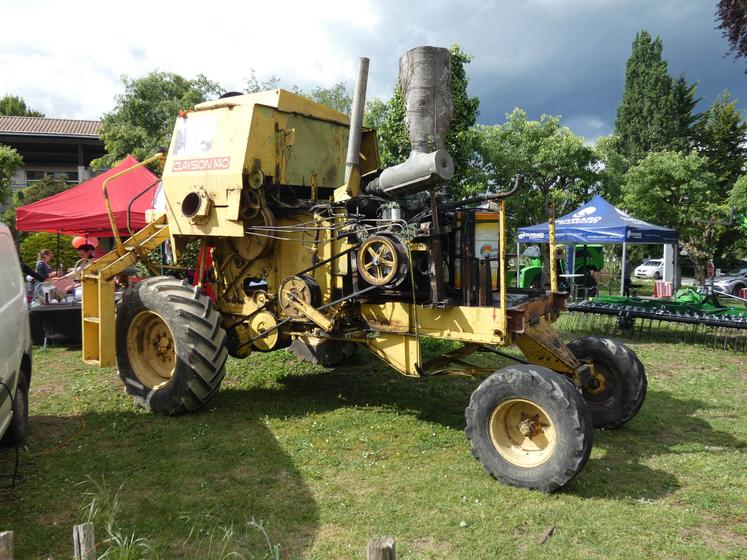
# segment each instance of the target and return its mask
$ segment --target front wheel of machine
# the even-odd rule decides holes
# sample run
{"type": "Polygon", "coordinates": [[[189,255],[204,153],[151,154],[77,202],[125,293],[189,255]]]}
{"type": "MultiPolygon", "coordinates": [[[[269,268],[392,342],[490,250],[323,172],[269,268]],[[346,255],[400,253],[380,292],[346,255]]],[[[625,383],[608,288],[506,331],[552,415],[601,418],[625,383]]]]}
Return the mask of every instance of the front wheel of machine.
{"type": "Polygon", "coordinates": [[[647,381],[644,367],[634,352],[622,343],[610,338],[590,336],[575,339],[567,345],[576,358],[583,361],[591,361],[594,365],[595,374],[591,382],[582,388],[583,397],[591,413],[593,422],[595,428],[616,428],[633,418],[641,408],[645,399],[647,387],[647,381]]]}
{"type": "Polygon", "coordinates": [[[213,307],[211,300],[186,282],[170,277],[154,277],[139,283],[125,293],[117,310],[116,323],[116,350],[119,375],[124,383],[126,392],[132,396],[136,403],[154,412],[172,415],[199,410],[216,394],[224,375],[227,356],[226,333],[220,326],[221,316],[213,307]]]}
{"type": "Polygon", "coordinates": [[[550,492],[558,489],[567,483],[583,468],[591,453],[593,432],[590,416],[581,396],[571,380],[546,368],[529,364],[510,366],[499,370],[486,379],[473,393],[466,411],[466,434],[472,445],[472,453],[480,462],[488,473],[504,484],[550,492]]]}
{"type": "Polygon", "coordinates": [[[28,429],[28,388],[26,379],[23,376],[19,381],[17,392],[13,400],[13,414],[11,422],[7,430],[0,441],[4,445],[17,445],[21,443],[25,440],[28,429]]]}

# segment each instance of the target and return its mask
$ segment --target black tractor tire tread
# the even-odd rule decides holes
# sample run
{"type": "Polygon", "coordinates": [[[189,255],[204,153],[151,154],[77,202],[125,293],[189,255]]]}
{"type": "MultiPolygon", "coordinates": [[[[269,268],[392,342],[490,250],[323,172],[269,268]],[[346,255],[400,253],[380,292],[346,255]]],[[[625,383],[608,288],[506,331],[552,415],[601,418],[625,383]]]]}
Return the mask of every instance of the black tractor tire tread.
{"type": "Polygon", "coordinates": [[[469,405],[465,411],[467,437],[471,443],[471,453],[481,464],[487,473],[504,484],[537,490],[548,493],[557,490],[566,484],[580,472],[588,460],[592,449],[593,431],[590,415],[576,387],[569,379],[546,368],[530,364],[521,364],[506,367],[491,374],[472,394],[469,405]],[[560,445],[562,439],[567,445],[567,450],[558,449],[544,464],[526,470],[520,478],[509,472],[512,467],[495,449],[491,441],[487,425],[490,414],[499,401],[493,402],[495,393],[503,393],[506,398],[542,399],[540,405],[552,415],[560,445]],[[557,463],[553,469],[552,463],[557,463]]]}
{"type": "Polygon", "coordinates": [[[125,293],[117,313],[117,360],[120,377],[124,383],[126,392],[134,398],[137,403],[155,412],[172,415],[195,411],[203,407],[217,393],[225,373],[225,365],[228,355],[225,345],[226,333],[221,327],[221,316],[213,307],[211,300],[187,282],[170,277],[154,277],[139,283],[125,293]],[[172,380],[166,386],[156,389],[148,388],[137,378],[127,359],[127,328],[132,318],[143,309],[152,309],[164,317],[175,339],[177,352],[177,362],[172,380]],[[151,308],[160,302],[167,304],[158,309],[151,308]]]}
{"type": "Polygon", "coordinates": [[[594,336],[587,336],[575,339],[568,344],[569,349],[578,359],[595,359],[591,353],[595,353],[609,364],[614,366],[620,374],[617,379],[621,387],[616,396],[620,402],[619,406],[600,408],[589,402],[594,428],[614,429],[621,426],[633,418],[640,410],[645,400],[647,389],[647,381],[644,365],[633,351],[620,341],[610,338],[594,336]]]}

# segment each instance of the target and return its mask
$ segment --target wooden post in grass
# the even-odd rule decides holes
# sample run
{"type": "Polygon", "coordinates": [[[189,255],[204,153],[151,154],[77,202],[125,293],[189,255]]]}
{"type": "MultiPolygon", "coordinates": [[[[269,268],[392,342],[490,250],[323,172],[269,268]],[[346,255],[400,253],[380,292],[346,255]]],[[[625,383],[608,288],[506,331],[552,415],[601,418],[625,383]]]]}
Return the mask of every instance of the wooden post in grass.
{"type": "Polygon", "coordinates": [[[4,532],[0,532],[0,560],[13,560],[13,531],[6,531],[4,532]]]}
{"type": "Polygon", "coordinates": [[[74,555],[75,560],[96,560],[94,526],[92,522],[74,525],[73,531],[74,555]]]}
{"type": "Polygon", "coordinates": [[[395,540],[393,537],[386,536],[382,537],[374,537],[368,542],[367,551],[367,560],[396,560],[395,540]]]}

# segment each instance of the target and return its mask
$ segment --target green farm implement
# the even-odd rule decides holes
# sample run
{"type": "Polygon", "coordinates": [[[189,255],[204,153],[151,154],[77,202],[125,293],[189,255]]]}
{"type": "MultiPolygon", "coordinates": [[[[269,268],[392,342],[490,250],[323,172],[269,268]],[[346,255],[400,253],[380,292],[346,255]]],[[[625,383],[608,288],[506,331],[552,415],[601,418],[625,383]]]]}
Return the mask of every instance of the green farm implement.
{"type": "Polygon", "coordinates": [[[677,340],[747,353],[747,306],[725,306],[715,293],[706,287],[698,291],[692,288],[680,289],[671,299],[650,299],[610,296],[593,298],[567,305],[570,316],[568,330],[599,330],[635,338],[652,338],[656,340],[677,340]]]}

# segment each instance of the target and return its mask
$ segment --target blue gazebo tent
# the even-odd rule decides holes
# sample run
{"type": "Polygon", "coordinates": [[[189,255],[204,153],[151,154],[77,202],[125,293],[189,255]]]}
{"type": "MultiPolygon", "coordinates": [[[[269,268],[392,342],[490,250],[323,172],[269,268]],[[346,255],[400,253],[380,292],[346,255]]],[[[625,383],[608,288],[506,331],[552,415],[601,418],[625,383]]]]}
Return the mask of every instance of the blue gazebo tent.
{"type": "MultiPolygon", "coordinates": [[[[633,217],[612,205],[598,194],[588,202],[570,213],[555,220],[556,236],[556,243],[571,245],[586,244],[604,244],[621,243],[623,248],[622,260],[625,262],[628,243],[676,245],[678,238],[676,230],[648,223],[633,217]]],[[[517,251],[520,243],[549,243],[549,226],[547,222],[542,224],[518,228],[517,251]]],[[[674,257],[676,261],[678,251],[674,250],[674,257]]],[[[621,288],[625,281],[622,277],[621,288]]]]}

